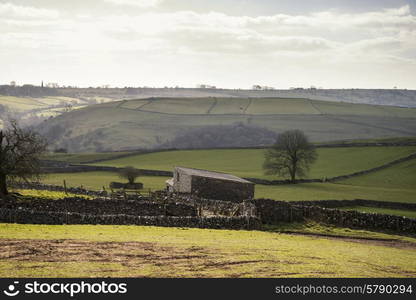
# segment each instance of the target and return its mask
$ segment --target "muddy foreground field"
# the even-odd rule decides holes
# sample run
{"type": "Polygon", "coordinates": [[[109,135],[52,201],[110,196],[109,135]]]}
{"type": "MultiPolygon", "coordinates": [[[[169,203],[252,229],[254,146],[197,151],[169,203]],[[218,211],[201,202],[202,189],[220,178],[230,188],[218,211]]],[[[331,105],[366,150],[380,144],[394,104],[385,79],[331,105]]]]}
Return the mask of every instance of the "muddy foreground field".
{"type": "Polygon", "coordinates": [[[369,277],[416,277],[416,243],[411,239],[404,240],[380,238],[348,238],[281,234],[268,232],[188,229],[126,226],[53,226],[1,224],[0,243],[0,276],[5,277],[23,276],[28,277],[172,277],[369,277]]]}

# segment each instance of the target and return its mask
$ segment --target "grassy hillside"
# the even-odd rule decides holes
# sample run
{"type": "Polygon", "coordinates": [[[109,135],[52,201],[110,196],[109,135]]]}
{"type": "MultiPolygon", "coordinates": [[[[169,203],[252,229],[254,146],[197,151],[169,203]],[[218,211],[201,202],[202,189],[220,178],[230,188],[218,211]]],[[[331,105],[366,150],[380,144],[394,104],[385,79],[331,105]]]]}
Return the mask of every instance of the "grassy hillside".
{"type": "Polygon", "coordinates": [[[85,163],[97,160],[106,159],[112,159],[112,158],[131,153],[132,152],[110,152],[108,153],[81,153],[77,154],[69,153],[50,153],[46,155],[43,156],[42,159],[49,160],[53,160],[71,163],[78,164],[85,163]]]}
{"type": "Polygon", "coordinates": [[[0,94],[0,105],[3,105],[9,109],[16,112],[27,111],[27,110],[38,109],[46,106],[45,103],[39,101],[35,99],[31,98],[16,97],[10,96],[1,96],[0,94]]]}
{"type": "Polygon", "coordinates": [[[305,99],[275,98],[155,98],[114,102],[91,106],[64,114],[43,123],[38,130],[49,136],[53,135],[52,142],[56,145],[67,147],[72,151],[121,150],[154,147],[173,139],[178,133],[197,128],[213,125],[228,125],[238,123],[262,127],[277,132],[295,128],[303,130],[314,141],[325,141],[349,139],[367,139],[384,137],[413,136],[416,131],[416,109],[322,101],[305,99]]]}
{"type": "MultiPolygon", "coordinates": [[[[134,166],[138,168],[171,171],[176,166],[180,166],[198,168],[231,173],[238,176],[273,179],[277,177],[264,175],[262,167],[264,160],[264,149],[219,149],[217,150],[191,150],[159,152],[147,154],[140,154],[123,158],[101,162],[94,165],[122,167],[130,165],[134,166]]],[[[316,178],[331,177],[353,173],[362,170],[370,169],[410,154],[416,152],[416,146],[410,146],[408,147],[360,147],[338,148],[317,148],[318,160],[312,165],[308,178],[316,178]]]]}
{"type": "Polygon", "coordinates": [[[416,189],[416,159],[408,161],[402,163],[380,171],[341,181],[344,184],[348,184],[358,186],[373,186],[394,187],[406,189],[416,189]]]}
{"type": "Polygon", "coordinates": [[[378,186],[369,186],[351,185],[336,183],[303,183],[305,184],[271,186],[261,185],[255,185],[255,196],[258,198],[268,198],[277,200],[292,201],[315,200],[343,200],[362,199],[397,202],[403,202],[416,203],[416,188],[383,187],[382,185],[378,186]]]}
{"type": "Polygon", "coordinates": [[[391,236],[392,242],[332,239],[283,234],[271,232],[192,229],[131,226],[81,226],[75,225],[67,226],[0,224],[0,247],[7,247],[8,251],[0,253],[0,276],[5,277],[176,277],[416,277],[416,264],[413,242],[400,243],[391,236]]]}

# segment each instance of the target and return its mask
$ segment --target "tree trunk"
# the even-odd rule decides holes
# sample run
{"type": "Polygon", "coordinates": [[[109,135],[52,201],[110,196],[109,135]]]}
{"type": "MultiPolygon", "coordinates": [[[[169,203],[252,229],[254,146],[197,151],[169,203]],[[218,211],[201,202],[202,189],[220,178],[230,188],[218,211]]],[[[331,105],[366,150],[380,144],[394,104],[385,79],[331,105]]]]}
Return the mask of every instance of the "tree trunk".
{"type": "Polygon", "coordinates": [[[4,174],[0,174],[0,196],[4,196],[8,195],[7,184],[6,179],[6,175],[4,174]]]}
{"type": "Polygon", "coordinates": [[[295,160],[293,160],[292,164],[292,168],[290,174],[291,178],[291,182],[294,183],[296,183],[296,179],[297,167],[297,161],[295,160]]]}
{"type": "Polygon", "coordinates": [[[292,183],[296,183],[296,176],[295,171],[292,171],[291,174],[291,181],[292,183]]]}

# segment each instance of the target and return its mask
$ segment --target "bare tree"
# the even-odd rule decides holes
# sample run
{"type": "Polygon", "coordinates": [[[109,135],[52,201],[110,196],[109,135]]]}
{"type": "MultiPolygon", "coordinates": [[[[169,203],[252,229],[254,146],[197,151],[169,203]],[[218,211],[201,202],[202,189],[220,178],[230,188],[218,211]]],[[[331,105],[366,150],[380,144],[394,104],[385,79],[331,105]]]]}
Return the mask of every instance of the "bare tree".
{"type": "Polygon", "coordinates": [[[304,133],[299,130],[290,130],[282,133],[278,136],[275,144],[265,152],[265,160],[263,166],[264,169],[268,175],[279,175],[285,177],[289,176],[292,183],[296,183],[296,176],[305,176],[309,168],[310,164],[316,160],[317,156],[315,148],[308,140],[304,133]]]}
{"type": "Polygon", "coordinates": [[[47,143],[36,133],[29,129],[24,129],[20,128],[15,120],[11,120],[8,125],[4,129],[0,131],[0,197],[8,195],[8,183],[9,183],[15,180],[22,180],[26,181],[35,179],[39,179],[40,173],[40,156],[46,149],[47,143]]]}
{"type": "Polygon", "coordinates": [[[131,166],[127,166],[119,171],[119,177],[128,180],[129,184],[134,184],[135,180],[141,175],[141,171],[131,166]]]}

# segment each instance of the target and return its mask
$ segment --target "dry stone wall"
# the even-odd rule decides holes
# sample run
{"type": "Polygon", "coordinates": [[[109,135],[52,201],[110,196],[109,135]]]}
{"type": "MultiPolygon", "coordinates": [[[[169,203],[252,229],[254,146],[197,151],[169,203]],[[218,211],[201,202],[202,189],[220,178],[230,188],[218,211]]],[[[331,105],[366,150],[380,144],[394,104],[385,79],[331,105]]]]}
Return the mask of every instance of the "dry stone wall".
{"type": "Polygon", "coordinates": [[[345,211],[336,209],[317,206],[295,204],[287,202],[271,200],[272,199],[256,199],[254,202],[256,206],[259,218],[266,224],[278,224],[282,222],[291,222],[309,220],[344,227],[381,230],[391,230],[411,234],[416,234],[416,219],[404,217],[382,214],[370,213],[366,213],[355,211],[345,211]]]}
{"type": "Polygon", "coordinates": [[[121,214],[140,216],[158,216],[162,215],[169,216],[197,216],[197,210],[195,206],[183,203],[162,203],[145,201],[129,200],[122,200],[100,199],[87,200],[83,198],[75,197],[54,200],[45,199],[27,198],[23,201],[0,201],[0,207],[11,209],[24,209],[38,211],[65,212],[86,214],[103,215],[123,215],[121,214]]]}
{"type": "Polygon", "coordinates": [[[258,229],[262,226],[259,219],[255,217],[223,217],[219,216],[209,217],[187,216],[144,216],[122,215],[98,215],[74,213],[36,211],[25,209],[12,209],[0,208],[0,222],[27,224],[48,224],[52,225],[73,224],[90,224],[111,225],[115,224],[120,225],[144,225],[148,226],[179,227],[207,228],[216,229],[243,229],[247,230],[258,229]]]}
{"type": "Polygon", "coordinates": [[[190,204],[196,207],[199,216],[210,216],[214,215],[221,216],[250,216],[257,217],[257,211],[253,201],[248,200],[241,202],[234,202],[219,200],[215,200],[195,197],[188,194],[174,193],[169,193],[164,191],[160,191],[153,194],[153,200],[161,202],[169,203],[169,202],[190,204]]]}
{"type": "Polygon", "coordinates": [[[293,201],[289,202],[293,205],[308,206],[317,206],[329,208],[349,207],[356,206],[376,207],[381,208],[399,209],[408,210],[416,210],[416,203],[393,202],[372,200],[358,199],[352,200],[327,200],[305,201],[293,201]]]}

